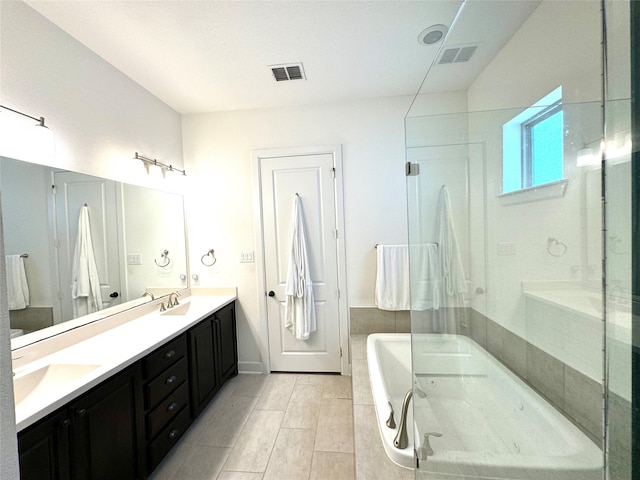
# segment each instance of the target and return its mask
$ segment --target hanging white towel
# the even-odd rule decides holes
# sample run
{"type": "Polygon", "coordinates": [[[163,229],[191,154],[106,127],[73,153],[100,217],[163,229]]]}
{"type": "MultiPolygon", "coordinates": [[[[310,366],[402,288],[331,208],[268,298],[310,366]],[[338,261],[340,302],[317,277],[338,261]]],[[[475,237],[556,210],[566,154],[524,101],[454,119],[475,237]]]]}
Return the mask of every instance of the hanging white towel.
{"type": "Polygon", "coordinates": [[[74,318],[101,310],[103,307],[98,274],[94,253],[89,220],[89,209],[85,204],[80,210],[77,238],[74,252],[72,272],[72,284],[71,289],[74,318]]]}
{"type": "Polygon", "coordinates": [[[375,292],[375,301],[378,308],[384,310],[410,310],[409,254],[409,249],[408,245],[377,245],[377,268],[375,292]]]}
{"type": "Polygon", "coordinates": [[[411,269],[410,270],[412,291],[411,289],[412,301],[412,310],[425,310],[430,309],[437,310],[440,308],[442,276],[440,270],[440,261],[438,253],[438,245],[434,243],[411,245],[410,252],[411,269]]]}
{"type": "Polygon", "coordinates": [[[29,291],[24,264],[24,259],[18,254],[14,255],[5,255],[6,266],[7,288],[9,310],[16,310],[25,309],[29,304],[29,291]]]}
{"type": "Polygon", "coordinates": [[[285,292],[286,296],[285,317],[285,327],[299,340],[307,340],[312,332],[316,330],[315,298],[309,269],[306,236],[301,201],[297,193],[294,198],[293,213],[293,231],[285,292]]]}
{"type": "Polygon", "coordinates": [[[437,236],[443,287],[443,296],[446,304],[446,297],[455,297],[467,292],[466,282],[459,251],[452,216],[448,189],[443,184],[440,194],[440,199],[437,223],[437,236]]]}

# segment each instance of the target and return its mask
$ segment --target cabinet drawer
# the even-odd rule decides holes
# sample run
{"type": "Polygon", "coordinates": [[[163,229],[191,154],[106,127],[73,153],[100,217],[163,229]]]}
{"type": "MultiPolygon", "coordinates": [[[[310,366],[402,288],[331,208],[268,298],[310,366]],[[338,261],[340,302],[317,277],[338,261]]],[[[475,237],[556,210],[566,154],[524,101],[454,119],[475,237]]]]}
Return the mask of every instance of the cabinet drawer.
{"type": "Polygon", "coordinates": [[[151,412],[147,416],[147,420],[146,424],[147,430],[147,439],[153,439],[165,426],[173,418],[184,408],[188,405],[188,384],[185,382],[172,393],[151,412]]]}
{"type": "Polygon", "coordinates": [[[159,435],[154,441],[150,443],[147,450],[148,466],[148,472],[152,471],[163,458],[166,454],[188,428],[190,423],[189,410],[185,408],[169,424],[159,435]]]}
{"type": "Polygon", "coordinates": [[[154,377],[164,370],[179,359],[185,356],[187,351],[187,344],[186,335],[182,335],[175,339],[149,355],[143,360],[143,375],[145,379],[150,379],[154,377]]]}
{"type": "Polygon", "coordinates": [[[156,405],[180,385],[186,381],[188,376],[187,361],[185,356],[177,362],[145,385],[145,409],[154,407],[156,405]]]}

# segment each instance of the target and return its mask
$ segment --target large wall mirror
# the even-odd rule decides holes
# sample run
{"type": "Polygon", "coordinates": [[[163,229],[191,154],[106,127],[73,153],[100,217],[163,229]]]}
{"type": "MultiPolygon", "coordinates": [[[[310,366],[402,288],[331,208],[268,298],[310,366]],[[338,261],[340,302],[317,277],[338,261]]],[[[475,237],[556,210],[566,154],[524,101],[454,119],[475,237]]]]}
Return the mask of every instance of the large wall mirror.
{"type": "Polygon", "coordinates": [[[7,158],[0,156],[0,180],[10,317],[13,348],[17,348],[141,304],[152,299],[145,291],[157,297],[188,287],[186,243],[183,196],[175,194],[7,158]],[[92,263],[86,256],[93,256],[95,268],[85,268],[92,263]]]}

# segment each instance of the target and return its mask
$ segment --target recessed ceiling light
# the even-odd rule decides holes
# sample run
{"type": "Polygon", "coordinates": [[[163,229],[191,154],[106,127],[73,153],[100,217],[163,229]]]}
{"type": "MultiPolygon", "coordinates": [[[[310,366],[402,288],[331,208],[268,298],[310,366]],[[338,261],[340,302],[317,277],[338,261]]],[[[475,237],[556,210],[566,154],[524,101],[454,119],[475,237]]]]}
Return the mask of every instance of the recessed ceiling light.
{"type": "Polygon", "coordinates": [[[444,25],[440,24],[436,24],[429,27],[424,30],[419,34],[418,38],[418,42],[422,45],[432,45],[437,43],[443,39],[448,31],[448,27],[444,25]]]}

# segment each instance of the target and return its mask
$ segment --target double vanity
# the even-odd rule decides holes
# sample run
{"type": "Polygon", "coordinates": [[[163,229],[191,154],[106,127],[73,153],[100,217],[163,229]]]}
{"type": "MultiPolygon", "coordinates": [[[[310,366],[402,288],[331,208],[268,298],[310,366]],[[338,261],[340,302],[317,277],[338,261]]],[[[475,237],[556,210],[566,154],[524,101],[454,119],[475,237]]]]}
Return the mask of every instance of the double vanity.
{"type": "Polygon", "coordinates": [[[214,291],[191,292],[179,298],[179,304],[160,311],[161,306],[166,304],[167,296],[145,305],[31,345],[13,350],[14,392],[21,479],[144,479],[151,473],[227,380],[237,374],[237,346],[235,312],[236,289],[221,289],[214,291]]]}

